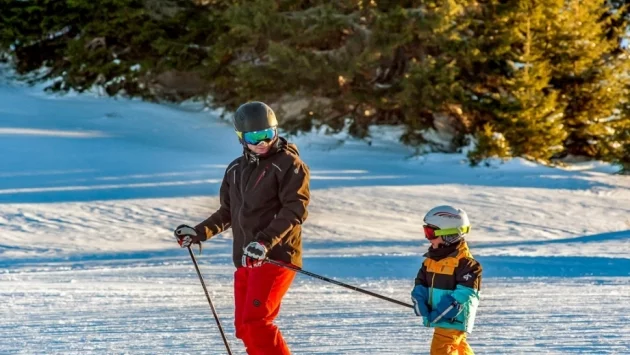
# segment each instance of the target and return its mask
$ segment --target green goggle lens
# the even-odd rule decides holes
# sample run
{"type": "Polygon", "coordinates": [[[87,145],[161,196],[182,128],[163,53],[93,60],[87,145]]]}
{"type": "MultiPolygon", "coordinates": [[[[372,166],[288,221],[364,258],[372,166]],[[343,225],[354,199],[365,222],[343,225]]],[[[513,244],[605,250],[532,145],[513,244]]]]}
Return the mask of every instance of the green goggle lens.
{"type": "Polygon", "coordinates": [[[242,132],[236,131],[237,136],[248,144],[256,145],[263,141],[272,140],[276,138],[277,134],[277,129],[274,127],[273,127],[263,130],[247,132],[242,132]]]}

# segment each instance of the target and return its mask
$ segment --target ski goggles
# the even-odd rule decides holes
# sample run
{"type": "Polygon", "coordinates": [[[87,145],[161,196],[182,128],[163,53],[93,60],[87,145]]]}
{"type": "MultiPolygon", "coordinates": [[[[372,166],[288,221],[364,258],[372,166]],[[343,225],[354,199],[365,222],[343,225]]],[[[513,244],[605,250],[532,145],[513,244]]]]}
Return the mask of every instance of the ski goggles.
{"type": "Polygon", "coordinates": [[[441,229],[435,226],[429,225],[424,225],[423,227],[426,239],[431,240],[435,239],[442,236],[455,235],[462,235],[470,232],[471,226],[465,226],[458,228],[441,229]]]}
{"type": "Polygon", "coordinates": [[[244,132],[236,131],[237,136],[246,143],[253,145],[257,145],[264,141],[270,141],[274,140],[277,136],[277,131],[276,127],[273,127],[258,131],[244,132]]]}

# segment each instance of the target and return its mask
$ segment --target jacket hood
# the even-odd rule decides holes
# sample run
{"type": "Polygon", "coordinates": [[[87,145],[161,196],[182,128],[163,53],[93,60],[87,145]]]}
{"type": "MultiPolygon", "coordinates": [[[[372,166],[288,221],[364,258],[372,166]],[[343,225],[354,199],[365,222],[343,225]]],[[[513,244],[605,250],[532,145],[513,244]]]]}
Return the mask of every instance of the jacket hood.
{"type": "Polygon", "coordinates": [[[281,137],[280,137],[279,141],[283,142],[284,146],[284,149],[298,156],[299,156],[299,150],[296,144],[288,142],[285,138],[281,137]]]}

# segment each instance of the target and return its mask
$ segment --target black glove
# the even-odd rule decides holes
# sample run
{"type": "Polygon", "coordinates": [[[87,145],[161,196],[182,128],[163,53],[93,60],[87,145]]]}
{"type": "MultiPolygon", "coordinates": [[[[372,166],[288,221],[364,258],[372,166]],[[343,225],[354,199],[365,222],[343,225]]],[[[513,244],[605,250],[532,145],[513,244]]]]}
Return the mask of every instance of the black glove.
{"type": "Polygon", "coordinates": [[[194,228],[187,225],[182,224],[174,230],[174,234],[179,244],[183,248],[189,247],[193,244],[200,244],[201,239],[197,232],[194,228]]]}
{"type": "Polygon", "coordinates": [[[242,266],[250,268],[261,267],[266,257],[268,250],[265,244],[259,241],[255,241],[250,243],[245,247],[243,256],[242,257],[242,266]]]}

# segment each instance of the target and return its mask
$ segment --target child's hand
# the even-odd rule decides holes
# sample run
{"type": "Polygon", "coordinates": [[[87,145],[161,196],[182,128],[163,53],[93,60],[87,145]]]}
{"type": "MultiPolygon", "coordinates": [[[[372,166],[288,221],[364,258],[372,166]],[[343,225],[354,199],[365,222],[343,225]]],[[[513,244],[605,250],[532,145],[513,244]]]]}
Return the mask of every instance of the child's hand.
{"type": "Polygon", "coordinates": [[[436,308],[436,309],[431,312],[429,316],[431,323],[435,323],[442,320],[446,320],[449,321],[455,318],[463,310],[463,306],[456,301],[452,296],[446,296],[441,299],[436,308]]]}
{"type": "Polygon", "coordinates": [[[429,310],[427,301],[428,297],[428,292],[427,288],[421,285],[416,285],[413,290],[411,296],[414,307],[414,311],[417,316],[429,317],[429,310]]]}
{"type": "Polygon", "coordinates": [[[413,305],[414,307],[414,311],[417,316],[423,316],[424,318],[428,317],[430,313],[428,307],[428,305],[423,300],[419,300],[413,297],[412,298],[413,305]]]}

